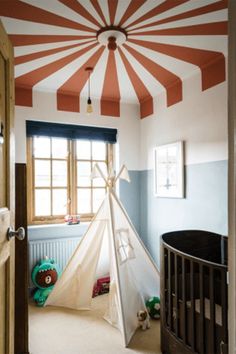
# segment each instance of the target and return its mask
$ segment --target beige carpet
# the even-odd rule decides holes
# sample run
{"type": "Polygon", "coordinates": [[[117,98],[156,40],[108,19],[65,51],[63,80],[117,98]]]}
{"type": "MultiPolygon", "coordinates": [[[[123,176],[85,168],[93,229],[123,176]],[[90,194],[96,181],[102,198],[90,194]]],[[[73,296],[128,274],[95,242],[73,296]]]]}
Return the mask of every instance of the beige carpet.
{"type": "Polygon", "coordinates": [[[93,306],[95,309],[91,311],[77,311],[61,308],[52,307],[38,308],[32,303],[29,307],[29,341],[31,354],[132,354],[160,354],[160,325],[159,321],[151,320],[151,327],[148,331],[137,330],[130,343],[128,348],[124,348],[120,332],[115,328],[110,325],[102,318],[105,311],[107,295],[97,296],[93,301],[93,306]]]}

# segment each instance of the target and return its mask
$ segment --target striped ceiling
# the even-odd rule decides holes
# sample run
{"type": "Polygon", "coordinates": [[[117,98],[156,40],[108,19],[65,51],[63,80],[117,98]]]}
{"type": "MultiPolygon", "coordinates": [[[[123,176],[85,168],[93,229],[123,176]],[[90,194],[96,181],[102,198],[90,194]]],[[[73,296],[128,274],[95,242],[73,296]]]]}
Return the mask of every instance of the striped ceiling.
{"type": "Polygon", "coordinates": [[[171,106],[183,100],[184,79],[197,72],[201,78],[201,89],[205,90],[225,81],[225,56],[227,52],[227,0],[30,0],[21,1],[0,1],[0,17],[14,47],[15,65],[16,105],[33,106],[33,90],[52,91],[57,95],[57,109],[64,111],[80,112],[80,98],[88,96],[88,74],[84,69],[89,66],[94,68],[91,78],[91,98],[100,99],[100,113],[103,115],[120,117],[120,102],[140,103],[140,117],[144,118],[153,113],[153,98],[163,91],[166,93],[166,105],[171,106]],[[127,40],[114,51],[110,50],[97,40],[97,31],[111,25],[120,27],[127,32],[127,40]]]}

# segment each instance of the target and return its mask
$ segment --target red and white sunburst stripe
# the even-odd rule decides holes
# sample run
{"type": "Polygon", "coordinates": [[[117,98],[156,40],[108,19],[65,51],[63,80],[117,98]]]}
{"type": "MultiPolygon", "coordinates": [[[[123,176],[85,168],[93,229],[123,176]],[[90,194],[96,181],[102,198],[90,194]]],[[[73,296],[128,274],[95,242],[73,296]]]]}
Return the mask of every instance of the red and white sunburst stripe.
{"type": "Polygon", "coordinates": [[[57,94],[57,109],[80,113],[80,98],[87,95],[86,85],[88,78],[85,67],[94,66],[92,92],[92,97],[100,98],[100,113],[103,115],[120,117],[120,101],[140,103],[141,119],[153,113],[153,98],[161,92],[166,91],[166,105],[170,106],[184,99],[183,94],[184,77],[190,76],[193,71],[198,71],[201,76],[201,89],[205,90],[225,81],[225,55],[227,51],[227,0],[126,0],[55,0],[45,1],[27,0],[21,1],[1,1],[0,16],[14,46],[15,52],[16,105],[33,106],[33,90],[50,90],[57,94]],[[114,52],[109,50],[98,42],[96,36],[98,29],[112,25],[122,27],[127,33],[127,41],[114,52]]]}

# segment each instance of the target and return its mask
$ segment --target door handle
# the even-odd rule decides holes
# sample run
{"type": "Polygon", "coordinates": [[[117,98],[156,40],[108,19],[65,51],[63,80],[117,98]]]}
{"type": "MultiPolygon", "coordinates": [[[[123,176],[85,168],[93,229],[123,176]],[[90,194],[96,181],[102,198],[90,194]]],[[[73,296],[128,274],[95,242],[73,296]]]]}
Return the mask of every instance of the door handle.
{"type": "Polygon", "coordinates": [[[7,238],[9,241],[12,237],[16,237],[18,240],[22,241],[25,237],[25,229],[23,227],[19,227],[15,232],[14,229],[11,227],[9,227],[7,231],[7,238]]]}

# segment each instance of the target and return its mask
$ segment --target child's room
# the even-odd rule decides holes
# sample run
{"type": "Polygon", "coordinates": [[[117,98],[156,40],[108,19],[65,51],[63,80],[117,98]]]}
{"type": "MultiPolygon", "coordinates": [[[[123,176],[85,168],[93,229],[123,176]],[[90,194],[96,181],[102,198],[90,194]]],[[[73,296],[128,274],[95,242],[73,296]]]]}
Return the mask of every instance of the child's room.
{"type": "Polygon", "coordinates": [[[229,354],[234,342],[231,330],[236,319],[230,315],[235,308],[233,297],[235,283],[230,283],[229,270],[233,272],[235,242],[234,236],[234,172],[233,129],[235,82],[235,20],[235,0],[126,0],[58,0],[46,1],[23,0],[19,1],[0,1],[1,32],[0,141],[0,260],[0,293],[3,300],[0,306],[0,317],[4,325],[0,333],[0,354],[192,354],[229,354]]]}

